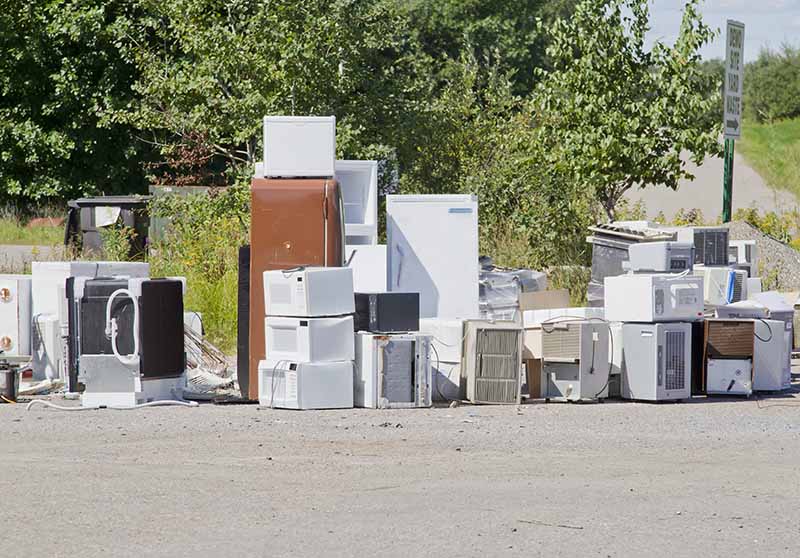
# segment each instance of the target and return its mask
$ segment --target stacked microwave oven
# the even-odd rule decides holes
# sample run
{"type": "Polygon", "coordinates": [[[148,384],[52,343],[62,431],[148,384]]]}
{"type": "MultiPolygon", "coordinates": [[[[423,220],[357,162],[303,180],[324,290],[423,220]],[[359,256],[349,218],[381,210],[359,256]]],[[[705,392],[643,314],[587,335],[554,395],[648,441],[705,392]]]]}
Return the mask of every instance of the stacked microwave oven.
{"type": "Polygon", "coordinates": [[[354,300],[352,272],[349,268],[311,268],[269,271],[263,273],[265,319],[264,319],[266,359],[259,362],[259,404],[275,408],[311,409],[352,408],[353,401],[354,328],[353,324],[354,300]]]}
{"type": "Polygon", "coordinates": [[[638,246],[631,254],[630,271],[627,275],[605,278],[605,320],[622,329],[622,335],[614,338],[622,341],[621,396],[626,399],[649,401],[678,400],[691,397],[692,367],[692,323],[704,319],[703,278],[689,275],[696,260],[695,245],[683,242],[661,242],[638,246]]]}

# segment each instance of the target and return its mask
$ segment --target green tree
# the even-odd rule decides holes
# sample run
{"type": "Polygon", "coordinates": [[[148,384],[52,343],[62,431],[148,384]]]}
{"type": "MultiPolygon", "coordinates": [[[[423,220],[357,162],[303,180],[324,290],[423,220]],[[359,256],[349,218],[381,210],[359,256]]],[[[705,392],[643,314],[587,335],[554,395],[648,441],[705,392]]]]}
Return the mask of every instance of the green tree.
{"type": "Polygon", "coordinates": [[[578,5],[571,20],[559,19],[549,27],[550,45],[547,51],[555,63],[552,71],[543,70],[530,104],[537,127],[536,141],[549,168],[594,193],[609,218],[614,219],[616,205],[626,191],[636,186],[661,185],[675,189],[682,178],[692,178],[682,157],[684,151],[698,164],[709,154],[719,154],[719,123],[711,126],[705,117],[720,101],[718,80],[702,72],[699,48],[715,36],[715,32],[702,22],[697,0],[690,0],[685,4],[679,37],[672,47],[657,41],[650,50],[644,46],[649,17],[647,0],[585,0],[578,5]]]}
{"type": "Polygon", "coordinates": [[[129,19],[115,27],[125,58],[141,72],[133,88],[139,96],[136,102],[116,113],[115,117],[145,131],[150,141],[166,150],[195,145],[200,149],[208,149],[232,168],[248,167],[261,158],[259,150],[262,116],[270,114],[337,115],[337,127],[346,145],[353,149],[382,142],[410,123],[401,123],[406,112],[413,109],[420,94],[428,94],[427,84],[416,79],[425,72],[416,72],[413,58],[409,56],[407,25],[391,2],[368,0],[311,0],[302,2],[279,0],[267,3],[254,0],[232,0],[223,3],[213,0],[138,0],[148,16],[129,19]]]}
{"type": "Polygon", "coordinates": [[[746,65],[745,70],[744,91],[745,97],[744,102],[746,114],[760,122],[771,122],[776,120],[800,116],[800,48],[784,44],[780,51],[762,50],[756,60],[746,65]]]}
{"type": "Polygon", "coordinates": [[[549,22],[559,16],[568,17],[578,0],[497,0],[489,2],[485,0],[417,0],[411,2],[403,1],[397,2],[406,8],[411,30],[422,52],[436,62],[438,74],[444,79],[449,79],[460,72],[459,62],[466,54],[486,63],[487,67],[511,76],[512,89],[515,94],[522,95],[529,93],[534,82],[534,70],[547,64],[543,34],[537,28],[537,17],[549,22]]]}
{"type": "Polygon", "coordinates": [[[111,29],[118,17],[135,17],[137,13],[131,2],[124,0],[49,1],[35,2],[11,0],[0,11],[0,114],[0,199],[20,203],[56,196],[61,197],[100,192],[114,193],[142,190],[145,184],[141,164],[148,152],[134,139],[135,133],[128,125],[104,120],[103,115],[106,111],[126,105],[132,98],[131,85],[135,78],[135,68],[120,58],[111,29]]]}

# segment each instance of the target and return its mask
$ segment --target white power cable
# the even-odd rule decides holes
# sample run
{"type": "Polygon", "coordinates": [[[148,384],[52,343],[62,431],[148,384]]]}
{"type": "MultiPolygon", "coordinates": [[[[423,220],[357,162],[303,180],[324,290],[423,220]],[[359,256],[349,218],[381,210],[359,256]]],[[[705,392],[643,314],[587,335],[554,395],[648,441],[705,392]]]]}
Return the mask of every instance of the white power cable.
{"type": "Polygon", "coordinates": [[[174,406],[197,407],[200,405],[194,401],[165,400],[161,400],[128,406],[118,406],[114,405],[104,406],[99,405],[93,406],[66,406],[58,405],[46,400],[36,399],[29,402],[26,407],[26,410],[30,410],[34,405],[42,405],[51,408],[64,411],[81,411],[105,409],[120,410],[131,410],[149,407],[164,406],[174,406]]]}
{"type": "Polygon", "coordinates": [[[130,366],[138,366],[139,362],[139,308],[136,299],[130,290],[122,288],[115,291],[109,297],[106,307],[106,335],[110,337],[113,354],[123,365],[130,366]],[[118,328],[116,319],[111,317],[112,304],[116,297],[124,294],[132,300],[133,304],[134,317],[133,328],[134,352],[130,355],[123,356],[119,353],[116,342],[117,338],[118,328]]]}

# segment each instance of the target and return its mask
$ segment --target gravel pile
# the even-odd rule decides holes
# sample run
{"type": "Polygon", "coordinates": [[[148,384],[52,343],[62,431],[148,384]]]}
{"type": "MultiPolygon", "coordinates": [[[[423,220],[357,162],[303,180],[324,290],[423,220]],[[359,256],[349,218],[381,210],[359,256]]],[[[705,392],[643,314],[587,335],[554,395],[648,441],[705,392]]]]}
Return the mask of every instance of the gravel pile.
{"type": "Polygon", "coordinates": [[[729,224],[729,240],[756,240],[760,262],[759,267],[765,290],[794,291],[800,290],[800,252],[772,237],[761,232],[746,222],[734,221],[729,224]]]}

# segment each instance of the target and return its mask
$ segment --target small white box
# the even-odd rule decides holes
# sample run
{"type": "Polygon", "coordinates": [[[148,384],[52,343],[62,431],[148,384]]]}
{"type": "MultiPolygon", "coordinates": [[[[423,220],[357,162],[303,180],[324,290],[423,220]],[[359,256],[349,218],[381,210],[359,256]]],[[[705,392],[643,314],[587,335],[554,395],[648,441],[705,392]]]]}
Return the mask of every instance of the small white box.
{"type": "Polygon", "coordinates": [[[31,301],[31,275],[0,275],[0,351],[9,356],[31,356],[31,320],[32,316],[31,301]]]}
{"type": "Polygon", "coordinates": [[[643,322],[696,321],[704,318],[703,277],[662,274],[628,274],[614,277],[606,277],[604,281],[605,295],[605,319],[611,322],[643,322]]]}
{"type": "Polygon", "coordinates": [[[333,177],[335,173],[336,129],[335,117],[264,116],[264,149],[263,172],[266,177],[333,177]]]}
{"type": "Polygon", "coordinates": [[[336,409],[353,407],[353,393],[354,370],[352,361],[317,363],[303,363],[284,361],[263,360],[259,362],[259,402],[262,406],[291,409],[336,409]]]}
{"type": "Polygon", "coordinates": [[[357,160],[336,160],[335,165],[335,178],[339,183],[344,205],[345,225],[345,231],[346,237],[368,237],[369,244],[376,244],[378,238],[377,215],[378,182],[377,161],[357,160]]]}
{"type": "Polygon", "coordinates": [[[264,286],[265,308],[266,316],[307,317],[317,317],[336,316],[354,313],[354,294],[352,269],[344,267],[310,267],[288,270],[264,271],[264,286]]]}
{"type": "Polygon", "coordinates": [[[346,256],[347,266],[353,271],[354,292],[367,292],[372,293],[383,292],[387,291],[387,258],[386,245],[346,245],[346,256]]]}
{"type": "Polygon", "coordinates": [[[350,360],[354,360],[354,325],[352,315],[342,317],[318,318],[265,317],[265,340],[266,354],[270,360],[288,360],[296,362],[324,362],[350,360]]]}

